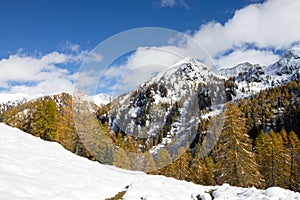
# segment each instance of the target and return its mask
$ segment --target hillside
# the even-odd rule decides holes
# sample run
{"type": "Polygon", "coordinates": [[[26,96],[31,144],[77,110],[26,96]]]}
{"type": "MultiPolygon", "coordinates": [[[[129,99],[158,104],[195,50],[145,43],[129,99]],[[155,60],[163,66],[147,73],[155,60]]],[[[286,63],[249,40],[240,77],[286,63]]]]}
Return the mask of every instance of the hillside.
{"type": "Polygon", "coordinates": [[[255,199],[259,200],[300,199],[300,194],[287,190],[275,187],[264,190],[260,190],[253,188],[246,188],[232,187],[227,184],[220,186],[202,186],[187,182],[159,176],[147,175],[141,172],[136,172],[124,170],[90,161],[84,158],[75,155],[67,151],[56,143],[44,141],[14,128],[1,124],[0,126],[0,199],[38,199],[58,199],[71,200],[82,199],[91,200],[112,197],[119,192],[127,189],[123,199],[127,200],[144,199],[144,200],[159,199],[198,200],[196,199],[211,200],[211,193],[215,200],[220,200],[227,199],[238,200],[255,199]]]}
{"type": "Polygon", "coordinates": [[[295,79],[300,61],[295,50],[291,50],[283,55],[282,59],[274,64],[266,67],[245,63],[233,68],[225,70],[223,76],[217,74],[195,59],[187,58],[163,71],[141,85],[136,89],[118,97],[106,105],[97,106],[93,103],[86,102],[87,98],[76,97],[65,93],[57,95],[47,96],[13,107],[3,114],[5,123],[45,140],[56,141],[73,153],[106,164],[114,165],[120,168],[143,171],[149,173],[163,175],[204,185],[211,185],[227,183],[237,186],[246,187],[255,186],[262,189],[273,186],[277,186],[300,192],[299,170],[300,166],[299,124],[300,108],[300,86],[299,79],[295,79]],[[285,65],[291,70],[278,74],[276,70],[286,69],[285,65]],[[277,81],[275,86],[272,79],[277,81]],[[242,86],[246,84],[248,89],[242,86]]]}

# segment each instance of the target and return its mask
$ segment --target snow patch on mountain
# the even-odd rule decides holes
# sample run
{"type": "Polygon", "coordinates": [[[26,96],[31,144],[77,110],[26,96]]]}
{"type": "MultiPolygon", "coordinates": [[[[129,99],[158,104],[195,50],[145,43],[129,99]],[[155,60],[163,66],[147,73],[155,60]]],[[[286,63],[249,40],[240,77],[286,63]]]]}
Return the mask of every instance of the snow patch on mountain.
{"type": "Polygon", "coordinates": [[[95,94],[92,98],[92,101],[98,106],[105,105],[109,103],[110,103],[113,98],[112,96],[104,93],[100,93],[96,95],[95,94]]]}

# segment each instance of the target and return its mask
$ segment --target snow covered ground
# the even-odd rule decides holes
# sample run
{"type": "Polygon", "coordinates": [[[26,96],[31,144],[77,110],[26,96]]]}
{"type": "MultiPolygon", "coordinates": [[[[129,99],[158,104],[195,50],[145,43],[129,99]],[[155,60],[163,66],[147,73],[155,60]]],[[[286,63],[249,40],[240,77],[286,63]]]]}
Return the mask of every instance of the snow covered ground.
{"type": "Polygon", "coordinates": [[[290,191],[275,187],[264,190],[259,190],[255,188],[245,188],[233,187],[226,184],[219,186],[202,186],[187,182],[161,176],[147,175],[141,172],[134,172],[100,164],[75,155],[67,151],[57,143],[47,142],[16,129],[0,123],[0,200],[21,200],[25,199],[36,200],[48,200],[52,199],[59,200],[75,200],[79,199],[86,200],[104,199],[113,196],[124,189],[129,186],[123,199],[129,200],[178,199],[178,200],[191,199],[197,200],[197,196],[205,200],[212,199],[208,192],[213,190],[213,195],[216,200],[222,200],[226,199],[235,200],[239,199],[244,200],[256,199],[261,200],[300,200],[300,194],[290,191]]]}

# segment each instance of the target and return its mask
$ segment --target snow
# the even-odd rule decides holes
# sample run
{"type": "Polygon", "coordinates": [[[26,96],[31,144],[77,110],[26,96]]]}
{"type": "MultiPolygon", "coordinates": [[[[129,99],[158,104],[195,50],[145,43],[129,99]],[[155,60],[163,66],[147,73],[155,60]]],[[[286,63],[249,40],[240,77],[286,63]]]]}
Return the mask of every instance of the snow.
{"type": "Polygon", "coordinates": [[[27,100],[27,101],[38,98],[44,96],[43,94],[29,95],[30,94],[20,93],[0,93],[0,103],[4,103],[11,102],[27,100]]]}
{"type": "MultiPolygon", "coordinates": [[[[97,105],[98,106],[100,106],[105,105],[109,103],[113,100],[113,96],[110,95],[105,93],[101,93],[94,95],[90,96],[84,95],[83,96],[84,99],[97,105]]],[[[79,96],[81,95],[80,93],[79,96]]]]}
{"type": "Polygon", "coordinates": [[[221,69],[219,71],[220,74],[227,77],[235,77],[236,82],[240,91],[243,87],[245,91],[244,95],[241,92],[236,99],[240,98],[245,97],[250,94],[250,95],[258,92],[264,89],[270,88],[275,86],[282,85],[292,80],[298,79],[300,76],[300,48],[293,48],[285,53],[278,61],[273,64],[266,66],[254,65],[247,62],[246,63],[242,63],[234,67],[221,69]]]}
{"type": "Polygon", "coordinates": [[[119,192],[124,190],[128,186],[124,199],[129,200],[143,199],[152,200],[165,199],[180,200],[191,199],[196,200],[199,196],[204,200],[208,200],[212,199],[208,192],[213,191],[215,200],[231,199],[232,200],[247,200],[251,199],[266,200],[278,200],[283,199],[296,200],[300,200],[300,194],[291,191],[276,187],[270,188],[266,190],[259,190],[255,188],[245,188],[233,187],[226,184],[219,186],[205,186],[197,185],[193,183],[155,175],[147,175],[141,172],[136,172],[125,170],[110,166],[103,165],[75,155],[66,150],[57,143],[47,142],[23,132],[0,123],[0,200],[7,200],[23,199],[38,200],[72,200],[83,199],[87,200],[102,199],[112,197],[119,192]]]}
{"type": "Polygon", "coordinates": [[[98,94],[93,96],[92,99],[94,103],[98,106],[105,105],[109,103],[110,103],[113,98],[112,96],[104,93],[100,93],[98,94]]]}

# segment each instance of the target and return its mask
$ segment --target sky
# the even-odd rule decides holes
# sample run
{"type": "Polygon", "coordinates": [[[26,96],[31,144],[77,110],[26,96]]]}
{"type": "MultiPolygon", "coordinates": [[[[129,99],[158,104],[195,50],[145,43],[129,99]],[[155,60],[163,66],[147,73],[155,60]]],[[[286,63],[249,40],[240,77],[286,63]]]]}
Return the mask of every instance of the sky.
{"type": "MultiPolygon", "coordinates": [[[[100,43],[115,35],[131,29],[147,27],[160,27],[184,33],[201,45],[219,68],[231,67],[245,61],[268,65],[278,60],[283,52],[298,45],[300,40],[300,0],[161,0],[152,0],[104,1],[90,0],[86,1],[72,0],[13,0],[0,2],[0,22],[1,26],[0,39],[0,94],[15,93],[23,92],[29,94],[43,93],[44,94],[55,93],[64,91],[69,92],[74,89],[74,85],[79,77],[85,80],[92,79],[94,84],[97,77],[90,77],[86,71],[80,71],[80,67],[83,61],[96,63],[105,60],[105,56],[94,50],[100,43]]],[[[192,52],[192,47],[188,41],[184,45],[174,44],[159,44],[151,48],[138,48],[119,63],[115,64],[111,69],[118,68],[129,71],[139,67],[143,61],[148,65],[155,57],[157,63],[166,66],[178,61],[178,57],[166,56],[157,56],[156,48],[162,47],[167,50],[175,50],[183,55],[191,55],[198,59],[192,52]]],[[[152,71],[148,69],[147,73],[152,74],[157,71],[157,66],[152,71]]],[[[126,80],[133,78],[126,76],[126,80]]]]}

